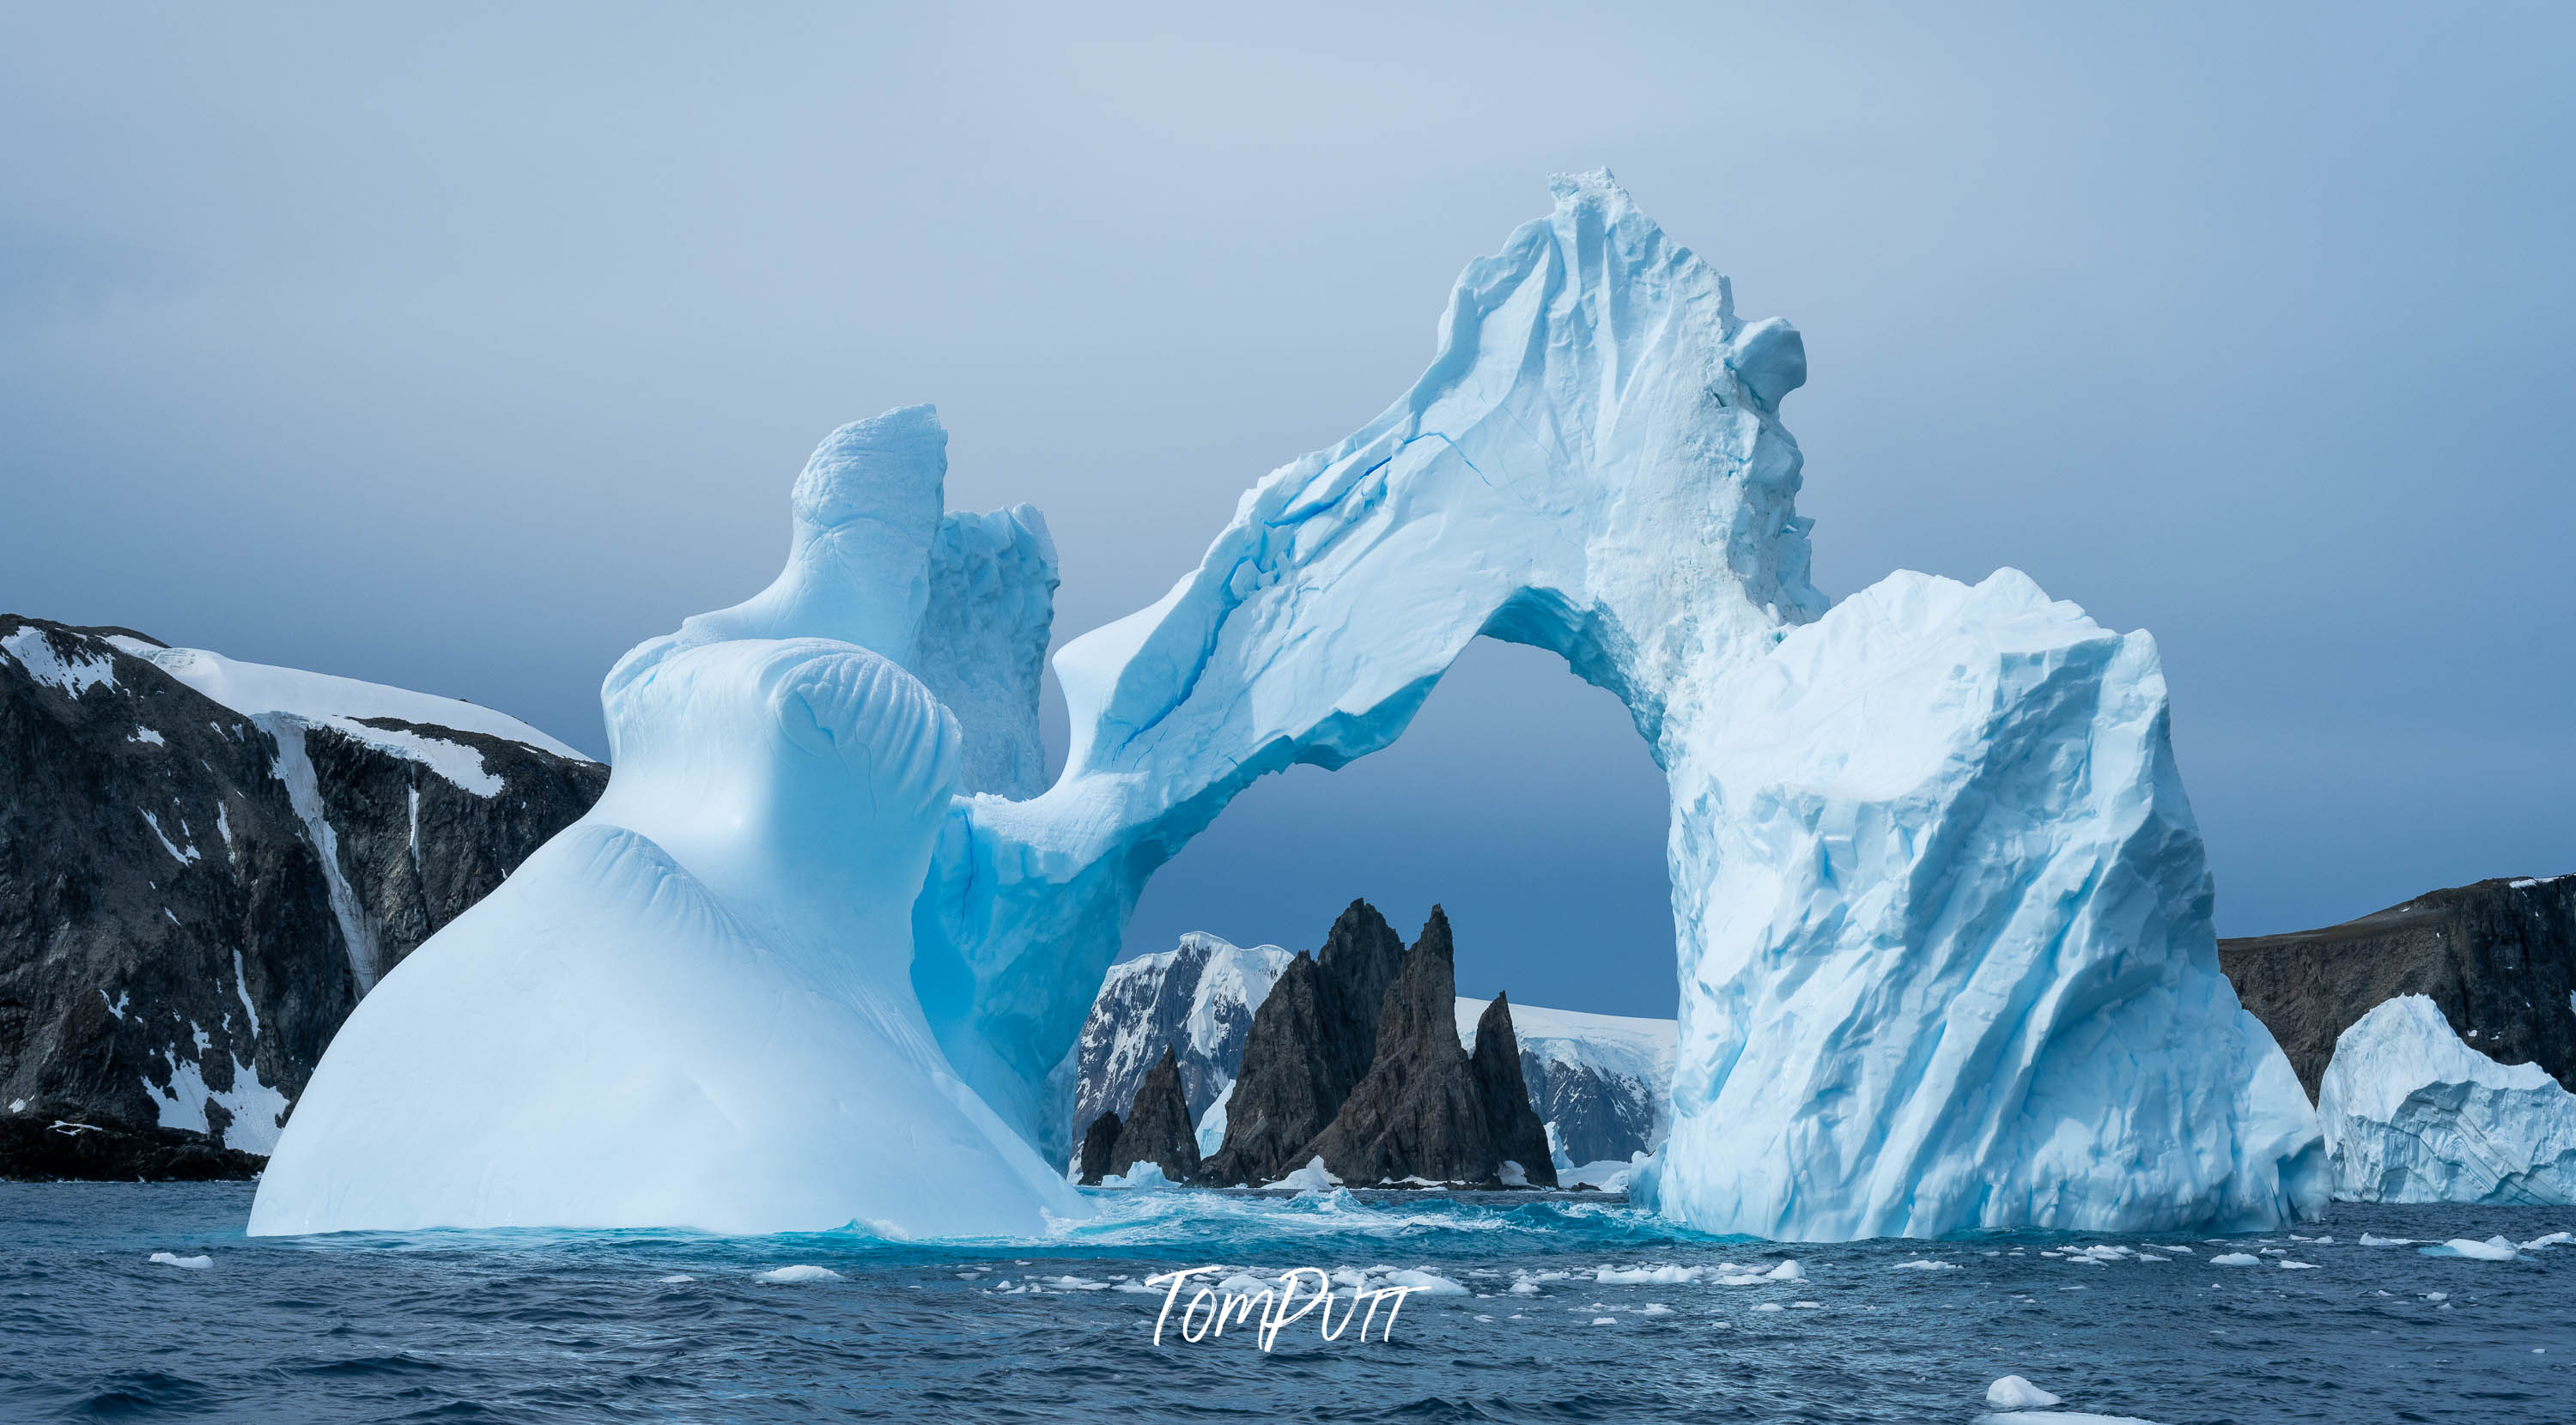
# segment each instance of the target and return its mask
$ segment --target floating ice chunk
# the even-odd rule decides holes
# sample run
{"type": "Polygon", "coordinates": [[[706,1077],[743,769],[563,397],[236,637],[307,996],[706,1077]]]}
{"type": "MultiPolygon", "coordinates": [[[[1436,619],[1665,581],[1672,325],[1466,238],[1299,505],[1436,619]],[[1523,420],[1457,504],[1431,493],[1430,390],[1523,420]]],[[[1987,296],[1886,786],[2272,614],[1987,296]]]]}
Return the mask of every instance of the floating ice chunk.
{"type": "Polygon", "coordinates": [[[1527,1296],[1534,1296],[1540,1293],[1541,1289],[1536,1282],[1525,1278],[1514,1282],[1509,1289],[1511,1294],[1527,1296]]]}
{"type": "Polygon", "coordinates": [[[1676,1314],[1669,1305],[1662,1303],[1648,1303],[1639,1314],[1647,1316],[1660,1316],[1676,1314]]]}
{"type": "Polygon", "coordinates": [[[1306,1166],[1292,1171],[1279,1180],[1262,1185],[1266,1188],[1290,1188],[1303,1192],[1328,1190],[1341,1185],[1343,1180],[1328,1170],[1322,1157],[1318,1155],[1312,1158],[1306,1166]]]}
{"type": "Polygon", "coordinates": [[[2383,1247],[2415,1245],[2416,1240],[2399,1237],[2380,1237],[2365,1231],[2359,1238],[2359,1245],[2367,1247],[2383,1247]]]}
{"type": "Polygon", "coordinates": [[[181,1257],[166,1251],[152,1253],[149,1262],[189,1270],[210,1270],[213,1264],[210,1255],[200,1255],[192,1257],[181,1257]]]}
{"type": "Polygon", "coordinates": [[[1757,1312],[1778,1312],[1784,1309],[1778,1302],[1763,1301],[1754,1305],[1751,1310],[1757,1312]]]}
{"type": "Polygon", "coordinates": [[[1104,1189],[1113,1190],[1170,1188],[1176,1186],[1165,1174],[1158,1163],[1147,1161],[1140,1161],[1130,1165],[1127,1173],[1107,1175],[1098,1186],[1104,1189]]]}
{"type": "Polygon", "coordinates": [[[1987,1389],[1985,1398],[1989,1405],[2006,1410],[2023,1410],[2053,1406],[2061,1403],[2061,1397],[2041,1389],[2025,1378],[2017,1375],[2008,1375],[1994,1381],[1987,1389]]]}
{"type": "Polygon", "coordinates": [[[2441,1245],[2419,1247],[2419,1253],[2429,1256],[2457,1257],[2493,1261],[2514,1260],[2518,1255],[2517,1245],[2500,1235],[2481,1241],[2470,1239],[2452,1239],[2441,1245]]]}
{"type": "Polygon", "coordinates": [[[1595,1272],[1595,1281],[1607,1284],[1685,1283],[1702,1279],[1710,1271],[1706,1267],[1665,1264],[1660,1266],[1623,1269],[1602,1266],[1595,1272]]]}
{"type": "Polygon", "coordinates": [[[688,1274],[679,1274],[675,1273],[662,1276],[656,1280],[662,1284],[682,1284],[694,1282],[698,1279],[688,1274]]]}
{"type": "MultiPolygon", "coordinates": [[[[1091,1280],[1069,1275],[1039,1278],[1045,1286],[1058,1291],[1098,1291],[1111,1289],[1111,1283],[1091,1280]]],[[[1269,1283],[1260,1283],[1261,1287],[1269,1283]]]]}
{"type": "Polygon", "coordinates": [[[1788,1304],[1793,1309],[1821,1309],[1821,1302],[1809,1300],[1795,1300],[1788,1304]]]}
{"type": "Polygon", "coordinates": [[[1927,1258],[1921,1258],[1893,1265],[1890,1270],[1921,1270],[1925,1271],[1956,1270],[1961,1269],[1957,1263],[1927,1258]]]}
{"type": "Polygon", "coordinates": [[[2535,1252],[2553,1246],[2572,1242],[2576,1242],[2576,1233],[2560,1231],[2551,1233],[2521,1244],[2521,1250],[2528,1252],[2535,1252]]]}
{"type": "Polygon", "coordinates": [[[2234,1252],[2214,1256],[2209,1260],[2212,1265],[2239,1267],[2250,1267],[2260,1265],[2262,1260],[2253,1254],[2234,1252]]]}
{"type": "Polygon", "coordinates": [[[1806,1279],[1806,1274],[1797,1259],[1785,1259],[1763,1276],[1770,1281],[1802,1281],[1806,1279]]]}
{"type": "Polygon", "coordinates": [[[2275,1264],[2279,1267],[2285,1269],[2317,1269],[2317,1264],[2303,1262],[2290,1259],[2284,1257],[2275,1264]]]}
{"type": "Polygon", "coordinates": [[[1610,1316],[1600,1316],[1593,1319],[1591,1323],[1596,1326],[1611,1325],[1616,1325],[1615,1318],[1610,1316]]]}
{"type": "Polygon", "coordinates": [[[2013,1411],[1986,1414],[1976,1417],[1976,1425],[2156,1425],[2154,1422],[2135,1417],[2121,1417],[2079,1412],[2047,1411],[2013,1411]]]}
{"type": "Polygon", "coordinates": [[[1424,1295],[1468,1295],[1468,1289],[1458,1282],[1422,1269],[1407,1269],[1388,1273],[1384,1279],[1384,1285],[1404,1287],[1424,1295]]]}
{"type": "Polygon", "coordinates": [[[799,1284],[843,1280],[842,1274],[818,1265],[798,1264],[773,1269],[756,1275],[754,1281],[772,1284],[799,1284]]]}

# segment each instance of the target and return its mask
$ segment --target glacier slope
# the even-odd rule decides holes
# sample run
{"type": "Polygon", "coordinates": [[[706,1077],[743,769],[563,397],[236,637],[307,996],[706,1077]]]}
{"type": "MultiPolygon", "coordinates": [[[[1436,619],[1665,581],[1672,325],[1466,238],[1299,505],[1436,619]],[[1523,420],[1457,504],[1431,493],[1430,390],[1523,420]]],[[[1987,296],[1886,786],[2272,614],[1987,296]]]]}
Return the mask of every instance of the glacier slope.
{"type": "Polygon", "coordinates": [[[2462,1041],[2430,998],[2407,994],[2383,1002],[2342,1033],[2320,1086],[2318,1103],[2339,1199],[2362,1201],[2564,1206],[2576,1202],[2576,1098],[2537,1064],[2502,1065],[2462,1041]]]}

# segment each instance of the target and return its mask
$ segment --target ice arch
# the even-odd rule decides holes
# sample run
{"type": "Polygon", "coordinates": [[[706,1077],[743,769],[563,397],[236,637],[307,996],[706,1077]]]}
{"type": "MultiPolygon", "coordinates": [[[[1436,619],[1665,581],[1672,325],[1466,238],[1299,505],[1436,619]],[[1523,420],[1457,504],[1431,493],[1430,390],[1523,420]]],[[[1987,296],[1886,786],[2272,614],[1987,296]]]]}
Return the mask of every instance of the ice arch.
{"type": "Polygon", "coordinates": [[[914,1235],[1022,1231],[1080,1207],[1029,1146],[1049,1147],[1051,1085],[1146,879],[1254,779],[1300,761],[1333,768],[1392,742],[1466,643],[1481,634],[1548,649],[1623,702],[1666,775],[1682,1028],[1673,1140],[1644,1191],[1669,1214],[1713,1230],[1813,1239],[2025,1225],[2102,1229],[2267,1226],[2323,1202],[2318,1125],[2283,1057],[2217,972],[2204,854],[2171,757],[2152,641],[2107,632],[2011,570],[1974,587],[1902,572],[1830,609],[1809,583],[1797,449],[1775,412],[1806,371],[1794,329],[1737,318],[1727,285],[1597,173],[1555,182],[1556,208],[1461,275],[1426,375],[1359,433],[1260,480],[1199,565],[1154,606],[1072,642],[1056,658],[1074,729],[1064,774],[1036,791],[1035,706],[1055,560],[1035,511],[941,515],[946,434],[922,407],[837,430],[798,479],[790,563],[770,590],[630,652],[603,686],[617,770],[599,808],[385,979],[326,1054],[262,1184],[253,1231],[493,1223],[827,1228],[849,1220],[914,1235]],[[940,1179],[935,1194],[869,1176],[888,1157],[940,1179]]]}
{"type": "Polygon", "coordinates": [[[1145,879],[1255,778],[1298,762],[1334,767],[1391,743],[1467,641],[1481,634],[1550,649],[1624,703],[1669,779],[1683,1045],[1674,1148],[1653,1191],[1670,1213],[1718,1230],[1833,1237],[2029,1224],[2103,1228],[2272,1224],[2322,1201],[2316,1124],[2281,1055],[2216,970],[2205,860],[2166,740],[2164,685],[2148,638],[2109,634],[2010,570],[1977,587],[1901,574],[1831,612],[1809,581],[1798,450],[1776,408],[1806,377],[1803,344],[1786,322],[1740,320],[1726,280],[1666,237],[1603,172],[1555,181],[1556,209],[1461,275],[1425,376],[1366,428],[1259,481],[1199,565],[1154,606],[1072,642],[1055,658],[1073,722],[1067,769],[1036,798],[963,800],[947,826],[916,916],[915,986],[952,1062],[1005,1116],[1044,1136],[1049,1082],[1145,879]]]}

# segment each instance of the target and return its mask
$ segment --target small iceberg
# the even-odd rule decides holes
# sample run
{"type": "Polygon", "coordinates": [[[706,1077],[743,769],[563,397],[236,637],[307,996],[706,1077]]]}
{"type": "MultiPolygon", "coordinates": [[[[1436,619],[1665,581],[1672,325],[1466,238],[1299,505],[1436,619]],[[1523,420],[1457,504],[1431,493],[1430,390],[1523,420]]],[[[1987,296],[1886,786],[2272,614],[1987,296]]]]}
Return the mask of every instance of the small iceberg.
{"type": "Polygon", "coordinates": [[[2419,1254],[2440,1257],[2456,1257],[2492,1261],[2509,1261],[2519,1257],[2519,1247],[2499,1234],[2483,1241],[2468,1239],[2450,1239],[2447,1243],[2418,1247],[2419,1254]]]}
{"type": "Polygon", "coordinates": [[[1985,1398],[1989,1405],[2005,1410],[2025,1410],[2053,1406],[2061,1403],[2061,1397],[2041,1389],[2025,1378],[2017,1375],[2008,1375],[1995,1381],[1988,1387],[1985,1398]]]}
{"type": "Polygon", "coordinates": [[[816,1265],[799,1264],[782,1267],[757,1274],[753,1280],[763,1283],[776,1284],[796,1284],[843,1280],[841,1273],[816,1265]]]}
{"type": "Polygon", "coordinates": [[[166,1251],[152,1253],[149,1259],[151,1263],[164,1265],[176,1268],[199,1271],[210,1270],[213,1264],[210,1254],[191,1257],[181,1257],[166,1251]]]}

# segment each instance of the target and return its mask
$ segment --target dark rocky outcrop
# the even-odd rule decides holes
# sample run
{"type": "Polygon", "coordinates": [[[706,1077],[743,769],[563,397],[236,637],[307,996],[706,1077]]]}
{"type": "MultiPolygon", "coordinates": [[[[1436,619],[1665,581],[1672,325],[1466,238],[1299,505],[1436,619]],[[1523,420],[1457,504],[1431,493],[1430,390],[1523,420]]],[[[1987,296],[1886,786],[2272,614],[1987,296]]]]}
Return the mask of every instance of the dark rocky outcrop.
{"type": "Polygon", "coordinates": [[[178,1181],[240,1180],[255,1176],[267,1161],[263,1157],[222,1147],[206,1134],[171,1128],[91,1125],[24,1113],[0,1117],[0,1163],[6,1164],[9,1181],[123,1180],[178,1181]]]}
{"type": "Polygon", "coordinates": [[[1167,1048],[1162,1058],[1144,1078],[1129,1113],[1120,1121],[1116,1141],[1109,1155],[1109,1172],[1124,1175],[1135,1163],[1154,1162],[1173,1183],[1192,1181],[1200,1175],[1201,1163],[1193,1123],[1183,1094],[1180,1072],[1174,1051],[1167,1048]]]}
{"type": "Polygon", "coordinates": [[[2272,1031],[2313,1100],[2340,1033],[2387,999],[2406,994],[2428,995],[2465,1042],[2504,1064],[2536,1062],[2565,1086],[2576,1087],[2576,884],[2573,874],[2549,879],[2501,878],[2435,891],[2354,921],[2322,929],[2218,941],[2219,960],[2243,1003],[2272,1031]]]}
{"type": "Polygon", "coordinates": [[[1535,1110],[1522,1065],[1523,1060],[1506,995],[1498,993],[1478,1019],[1470,1066],[1499,1158],[1517,1165],[1529,1184],[1553,1187],[1556,1181],[1545,1125],[1535,1110]]]}
{"type": "Polygon", "coordinates": [[[136,633],[0,615],[0,1125],[0,1177],[240,1175],[252,1171],[330,1040],[367,986],[595,801],[607,769],[497,737],[386,720],[340,725],[282,714],[245,715],[208,698],[152,661],[156,642],[136,633]],[[459,787],[433,765],[449,758],[480,758],[486,792],[459,787]]]}
{"type": "Polygon", "coordinates": [[[1331,1123],[1354,1086],[1374,1062],[1385,992],[1406,959],[1404,943],[1373,907],[1357,899],[1337,919],[1322,949],[1312,957],[1301,952],[1282,974],[1253,1016],[1228,1109],[1226,1132],[1218,1152],[1205,1163],[1205,1178],[1220,1185],[1259,1184],[1278,1179],[1307,1160],[1297,1154],[1331,1123]]]}
{"type": "Polygon", "coordinates": [[[1121,1171],[1124,1165],[1115,1164],[1113,1159],[1121,1128],[1121,1121],[1117,1112],[1109,1111],[1096,1116],[1084,1134],[1079,1152],[1078,1180],[1085,1185],[1097,1185],[1110,1173],[1121,1171]]]}
{"type": "Polygon", "coordinates": [[[1292,1159],[1321,1157],[1330,1172],[1348,1182],[1365,1185],[1417,1177],[1440,1182],[1498,1183],[1505,1153],[1498,1128],[1508,1131],[1532,1161],[1521,1164],[1531,1182],[1555,1183],[1543,1136],[1520,1077],[1517,1040],[1510,1031],[1508,1005],[1499,997],[1478,1033],[1492,1060],[1484,1073],[1458,1041],[1453,944],[1445,912],[1437,905],[1384,997],[1373,1061],[1326,1129],[1292,1159]],[[1508,1105],[1491,1101],[1507,1082],[1516,1100],[1508,1105]]]}

